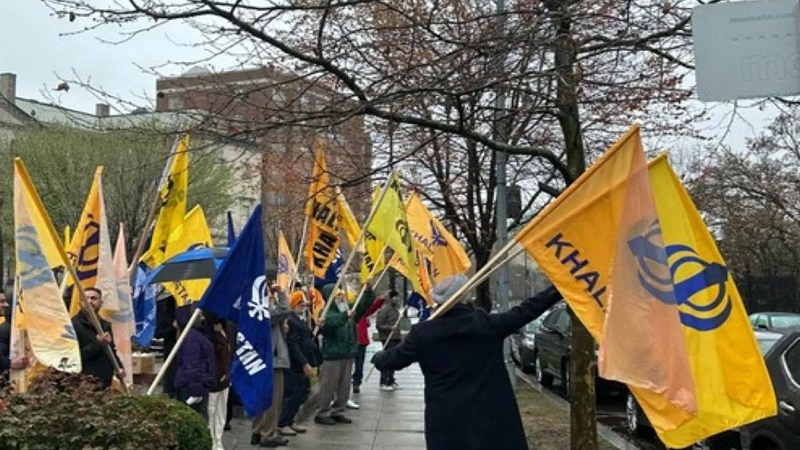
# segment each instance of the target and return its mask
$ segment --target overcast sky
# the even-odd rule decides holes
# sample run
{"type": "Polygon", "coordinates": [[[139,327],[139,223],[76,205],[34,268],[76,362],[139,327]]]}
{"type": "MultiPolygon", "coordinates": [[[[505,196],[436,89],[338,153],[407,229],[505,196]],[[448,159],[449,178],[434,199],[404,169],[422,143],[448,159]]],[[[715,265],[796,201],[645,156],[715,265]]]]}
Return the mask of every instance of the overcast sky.
{"type": "MultiPolygon", "coordinates": [[[[90,112],[94,112],[94,105],[100,101],[89,91],[74,87],[68,93],[54,92],[60,80],[78,77],[91,80],[92,85],[140,106],[151,107],[155,89],[155,77],[143,71],[137,64],[146,68],[155,68],[164,75],[177,75],[189,68],[176,65],[161,67],[166,61],[193,61],[205,56],[202,50],[178,45],[198,41],[195,31],[182,24],[175,23],[136,37],[132,41],[117,45],[104,44],[100,39],[119,40],[119,27],[110,27],[82,34],[66,36],[62,34],[80,30],[83,25],[80,19],[74,23],[56,18],[46,6],[37,0],[5,0],[0,18],[0,72],[17,73],[17,96],[44,101],[54,101],[65,107],[90,112]]],[[[764,126],[770,114],[751,109],[743,112],[747,121],[737,120],[723,142],[737,146],[764,126]]],[[[731,109],[730,105],[716,105],[714,109],[714,119],[702,126],[704,133],[713,134],[722,140],[722,131],[728,126],[727,115],[731,109]]],[[[696,143],[674,142],[659,142],[658,146],[695,147],[696,143]]],[[[215,65],[224,67],[226,60],[218,60],[215,65]]]]}

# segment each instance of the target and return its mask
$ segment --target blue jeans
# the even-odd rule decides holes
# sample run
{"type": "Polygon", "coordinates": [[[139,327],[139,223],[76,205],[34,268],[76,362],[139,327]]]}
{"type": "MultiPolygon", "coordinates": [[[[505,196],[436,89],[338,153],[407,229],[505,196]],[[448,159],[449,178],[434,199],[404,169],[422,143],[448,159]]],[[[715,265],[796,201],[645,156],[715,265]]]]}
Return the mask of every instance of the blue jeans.
{"type": "Polygon", "coordinates": [[[363,370],[365,362],[366,351],[367,345],[358,345],[357,352],[354,361],[354,369],[352,378],[352,382],[354,386],[360,386],[362,382],[363,378],[363,370]]]}
{"type": "Polygon", "coordinates": [[[278,423],[278,427],[284,427],[292,425],[300,407],[307,400],[310,393],[310,380],[301,372],[287,371],[284,372],[284,396],[281,414],[278,423]]]}

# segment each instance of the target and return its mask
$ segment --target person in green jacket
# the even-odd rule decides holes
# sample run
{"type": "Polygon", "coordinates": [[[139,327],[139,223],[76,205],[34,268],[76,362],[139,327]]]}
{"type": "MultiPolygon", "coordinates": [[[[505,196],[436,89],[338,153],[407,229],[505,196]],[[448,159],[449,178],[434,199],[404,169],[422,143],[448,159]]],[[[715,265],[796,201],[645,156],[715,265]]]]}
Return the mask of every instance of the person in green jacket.
{"type": "Polygon", "coordinates": [[[328,301],[334,301],[324,318],[318,320],[322,338],[322,351],[323,362],[320,368],[320,388],[317,405],[318,411],[315,417],[315,423],[323,425],[349,424],[353,421],[343,414],[350,396],[350,381],[354,358],[357,351],[356,324],[364,315],[375,299],[375,295],[371,287],[371,282],[367,281],[363,297],[354,310],[350,309],[344,292],[340,290],[332,297],[333,284],[325,285],[322,289],[323,297],[328,301]]]}

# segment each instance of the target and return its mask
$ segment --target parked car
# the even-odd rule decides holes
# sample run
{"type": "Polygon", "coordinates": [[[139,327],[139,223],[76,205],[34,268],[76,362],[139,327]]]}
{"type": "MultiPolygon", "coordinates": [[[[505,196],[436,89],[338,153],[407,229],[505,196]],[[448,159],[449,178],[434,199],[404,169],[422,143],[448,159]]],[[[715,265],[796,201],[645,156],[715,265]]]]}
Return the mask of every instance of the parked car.
{"type": "Polygon", "coordinates": [[[541,325],[550,311],[550,309],[535,320],[531,322],[510,336],[511,352],[512,359],[525,373],[532,373],[535,369],[535,334],[541,327],[541,325]]]}
{"type": "MultiPolygon", "coordinates": [[[[628,391],[626,402],[626,418],[628,431],[635,435],[640,436],[652,433],[652,428],[646,416],[633,395],[628,391]]],[[[740,429],[733,429],[721,433],[701,441],[695,444],[690,448],[694,450],[727,450],[740,448],[740,429]]],[[[782,338],[781,334],[768,331],[755,330],[754,333],[762,355],[766,355],[770,349],[774,347],[778,341],[782,338]]]]}
{"type": "Polygon", "coordinates": [[[751,326],[755,329],[772,331],[785,334],[793,329],[800,328],[800,314],[781,312],[762,312],[749,315],[751,326]]]}
{"type": "MultiPolygon", "coordinates": [[[[538,382],[545,387],[551,387],[556,379],[560,381],[569,397],[570,375],[572,319],[565,302],[553,306],[543,321],[539,330],[534,333],[535,339],[534,362],[535,376],[538,382]]],[[[594,364],[596,384],[598,393],[609,392],[624,392],[624,384],[603,379],[596,374],[596,364],[594,364]]],[[[595,346],[595,357],[598,350],[595,346]]]]}
{"type": "Polygon", "coordinates": [[[800,329],[796,329],[780,339],[768,353],[765,358],[766,363],[776,395],[776,399],[778,403],[778,411],[777,415],[743,427],[741,433],[741,441],[743,450],[795,450],[800,449],[800,396],[800,329]]]}

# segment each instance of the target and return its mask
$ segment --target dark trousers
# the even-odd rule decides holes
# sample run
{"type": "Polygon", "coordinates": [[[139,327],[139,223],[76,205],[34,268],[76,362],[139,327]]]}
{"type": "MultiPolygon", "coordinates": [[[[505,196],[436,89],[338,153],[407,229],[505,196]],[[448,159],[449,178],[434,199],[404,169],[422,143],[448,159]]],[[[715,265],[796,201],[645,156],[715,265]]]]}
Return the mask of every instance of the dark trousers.
{"type": "Polygon", "coordinates": [[[284,398],[282,411],[278,423],[278,427],[285,427],[293,424],[299,409],[308,398],[310,391],[310,381],[303,372],[284,371],[284,398]]]}
{"type": "MultiPolygon", "coordinates": [[[[208,394],[205,394],[200,402],[193,405],[187,405],[192,409],[199,413],[207,422],[208,420],[208,402],[209,398],[208,394]]],[[[177,389],[177,397],[178,401],[185,403],[190,396],[186,389],[177,389]]]]}
{"type": "MultiPolygon", "coordinates": [[[[387,385],[391,385],[395,383],[394,370],[386,370],[381,372],[380,381],[380,385],[384,386],[387,385]]],[[[385,341],[383,342],[384,350],[390,349],[400,343],[400,340],[392,340],[387,342],[385,341]]]]}
{"type": "Polygon", "coordinates": [[[365,362],[366,351],[367,345],[359,345],[357,349],[356,355],[354,361],[354,367],[353,371],[352,382],[354,386],[360,386],[362,382],[363,378],[363,370],[365,362]]]}

